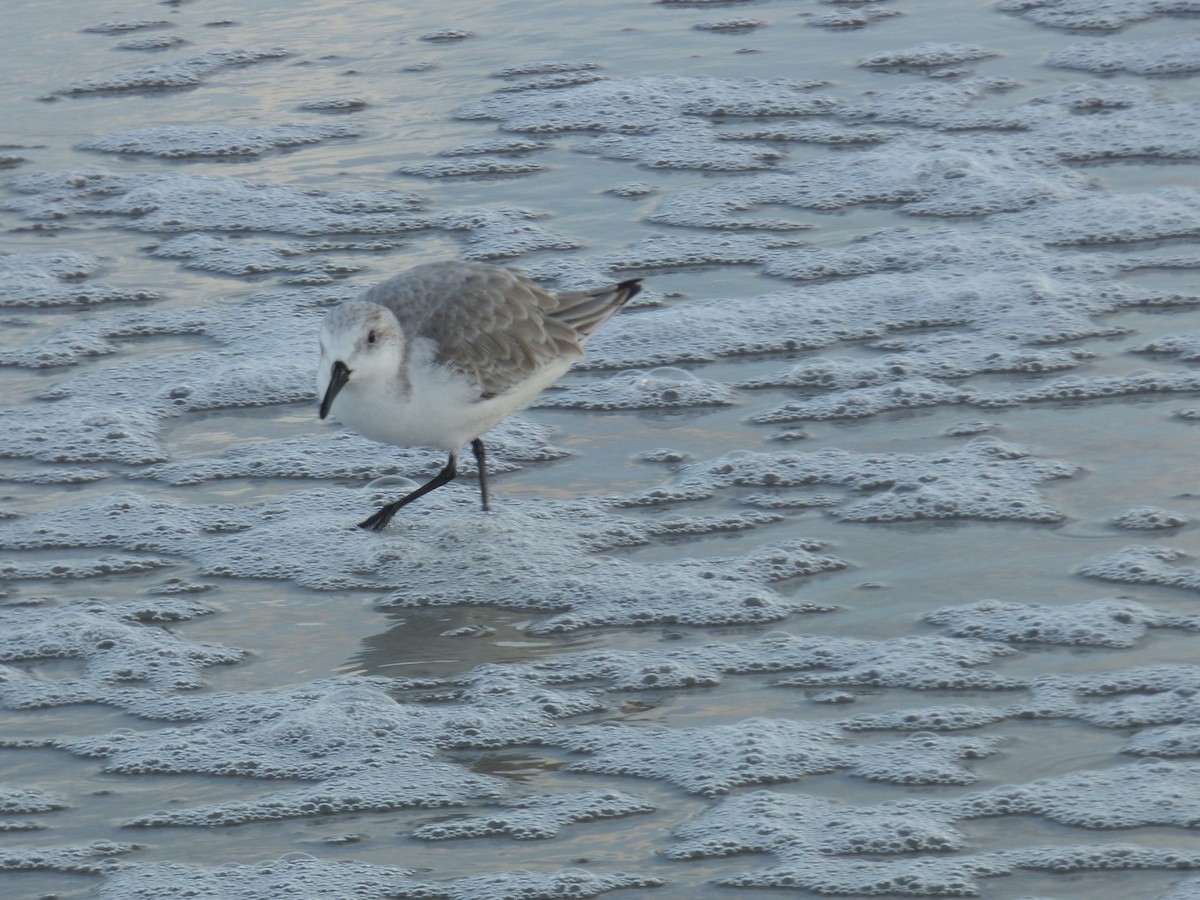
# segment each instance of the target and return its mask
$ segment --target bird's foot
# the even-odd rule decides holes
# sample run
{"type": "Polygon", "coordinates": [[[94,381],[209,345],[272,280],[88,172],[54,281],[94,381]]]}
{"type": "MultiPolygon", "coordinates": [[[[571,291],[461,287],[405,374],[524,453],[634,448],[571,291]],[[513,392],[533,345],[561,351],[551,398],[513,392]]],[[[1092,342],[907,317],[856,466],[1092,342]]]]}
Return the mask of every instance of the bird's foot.
{"type": "Polygon", "coordinates": [[[357,525],[358,527],[365,530],[371,530],[377,532],[381,532],[387,527],[399,507],[393,503],[383,507],[367,519],[357,525]]]}

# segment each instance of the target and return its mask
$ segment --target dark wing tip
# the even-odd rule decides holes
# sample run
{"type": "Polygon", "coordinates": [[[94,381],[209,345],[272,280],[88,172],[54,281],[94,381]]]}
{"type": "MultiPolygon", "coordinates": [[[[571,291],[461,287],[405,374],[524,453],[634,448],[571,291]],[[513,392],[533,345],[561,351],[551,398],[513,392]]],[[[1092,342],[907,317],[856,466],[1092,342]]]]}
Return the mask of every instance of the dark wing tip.
{"type": "Polygon", "coordinates": [[[641,292],[642,288],[641,284],[642,278],[636,278],[619,282],[616,289],[625,293],[623,302],[627,302],[641,292]]]}

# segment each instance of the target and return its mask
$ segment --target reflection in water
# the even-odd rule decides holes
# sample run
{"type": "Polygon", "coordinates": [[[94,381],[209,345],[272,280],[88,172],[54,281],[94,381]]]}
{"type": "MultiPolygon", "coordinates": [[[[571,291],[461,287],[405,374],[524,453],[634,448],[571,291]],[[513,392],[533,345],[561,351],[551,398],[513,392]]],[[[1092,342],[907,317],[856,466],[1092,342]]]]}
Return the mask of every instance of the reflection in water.
{"type": "Polygon", "coordinates": [[[343,670],[415,679],[446,678],[483,664],[537,658],[541,656],[595,645],[599,639],[591,635],[573,636],[568,639],[530,637],[520,628],[525,618],[484,608],[464,607],[405,610],[402,616],[391,614],[392,623],[388,630],[362,639],[360,652],[346,663],[343,670]]]}

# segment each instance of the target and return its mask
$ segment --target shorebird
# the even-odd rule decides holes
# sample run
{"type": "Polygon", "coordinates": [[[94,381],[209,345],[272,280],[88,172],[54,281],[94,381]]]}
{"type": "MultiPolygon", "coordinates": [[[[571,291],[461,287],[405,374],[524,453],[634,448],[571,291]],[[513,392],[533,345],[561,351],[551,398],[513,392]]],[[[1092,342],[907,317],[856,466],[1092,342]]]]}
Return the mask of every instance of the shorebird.
{"type": "Polygon", "coordinates": [[[318,374],[319,418],[331,415],[369,439],[400,446],[428,446],[448,451],[448,462],[431,480],[374,513],[359,526],[381,532],[400,508],[455,478],[458,453],[468,441],[476,458],[483,510],[489,506],[483,434],[510,413],[527,405],[583,355],[583,345],[598,327],[641,290],[639,278],[591,290],[551,294],[514,269],[476,262],[447,261],[418,265],[368,290],[361,299],[342,303],[326,314],[320,329],[321,353],[318,374]]]}

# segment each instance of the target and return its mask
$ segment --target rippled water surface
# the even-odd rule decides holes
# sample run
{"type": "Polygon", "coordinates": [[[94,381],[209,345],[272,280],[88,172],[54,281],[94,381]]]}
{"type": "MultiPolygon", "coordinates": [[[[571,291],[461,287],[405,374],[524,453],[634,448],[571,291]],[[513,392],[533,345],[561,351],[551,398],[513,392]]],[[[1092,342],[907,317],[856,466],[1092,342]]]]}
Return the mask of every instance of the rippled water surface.
{"type": "Polygon", "coordinates": [[[955,896],[1185,900],[1200,895],[1200,745],[1196,426],[1200,418],[1200,119],[1196,4],[1069,0],[525,3],[169,2],[15,3],[6,6],[0,160],[0,385],[0,894],[6,897],[585,897],[955,896]],[[537,403],[489,434],[494,510],[480,513],[473,472],[403,511],[383,535],[352,528],[370,509],[441,467],[441,453],[378,446],[315,417],[316,328],[325,309],[410,265],[449,256],[515,265],[555,290],[641,277],[647,290],[589,343],[588,357],[537,403]]]}

